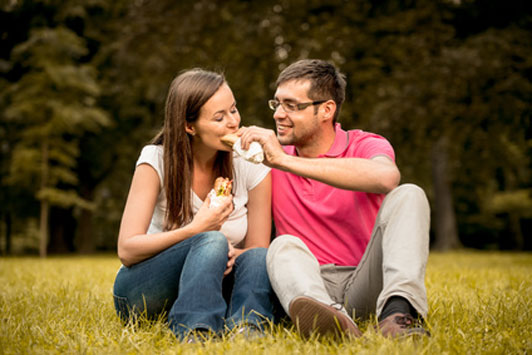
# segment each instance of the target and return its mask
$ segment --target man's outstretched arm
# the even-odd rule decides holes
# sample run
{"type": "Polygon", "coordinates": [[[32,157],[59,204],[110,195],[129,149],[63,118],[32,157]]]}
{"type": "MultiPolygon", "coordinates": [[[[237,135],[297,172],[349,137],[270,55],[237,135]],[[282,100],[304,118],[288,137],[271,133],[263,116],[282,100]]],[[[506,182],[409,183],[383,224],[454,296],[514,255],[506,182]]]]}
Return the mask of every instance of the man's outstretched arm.
{"type": "Polygon", "coordinates": [[[271,167],[325,183],[338,188],[356,191],[375,193],[387,193],[399,185],[400,173],[394,162],[388,156],[377,156],[371,159],[353,158],[307,158],[288,155],[284,152],[276,137],[274,131],[256,127],[241,130],[242,146],[245,150],[252,141],[257,141],[262,145],[265,155],[265,164],[271,167]]]}
{"type": "Polygon", "coordinates": [[[338,188],[373,193],[387,193],[399,185],[400,178],[400,173],[396,166],[388,157],[382,156],[378,156],[372,159],[352,158],[305,158],[287,155],[279,166],[275,166],[276,168],[325,183],[338,188]]]}

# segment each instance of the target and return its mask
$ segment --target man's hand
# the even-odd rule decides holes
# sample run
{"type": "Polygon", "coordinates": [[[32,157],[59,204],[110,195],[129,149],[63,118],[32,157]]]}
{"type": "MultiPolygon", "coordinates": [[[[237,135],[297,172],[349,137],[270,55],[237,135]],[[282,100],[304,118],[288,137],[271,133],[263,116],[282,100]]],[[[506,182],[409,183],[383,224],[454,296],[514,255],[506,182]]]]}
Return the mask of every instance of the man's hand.
{"type": "Polygon", "coordinates": [[[319,181],[337,188],[354,191],[361,191],[371,193],[387,193],[397,186],[400,180],[400,174],[395,164],[389,157],[377,156],[372,159],[356,158],[306,158],[287,155],[282,148],[273,130],[253,126],[246,128],[242,126],[236,134],[241,137],[242,149],[248,149],[251,142],[256,141],[260,143],[264,151],[264,164],[270,167],[289,172],[307,178],[319,181]]]}
{"type": "Polygon", "coordinates": [[[282,162],[286,155],[281,146],[273,130],[253,126],[248,127],[243,127],[238,130],[237,135],[241,137],[241,143],[242,149],[246,150],[249,149],[249,145],[254,141],[258,142],[262,147],[264,151],[264,164],[270,167],[279,168],[282,164],[282,162]]]}

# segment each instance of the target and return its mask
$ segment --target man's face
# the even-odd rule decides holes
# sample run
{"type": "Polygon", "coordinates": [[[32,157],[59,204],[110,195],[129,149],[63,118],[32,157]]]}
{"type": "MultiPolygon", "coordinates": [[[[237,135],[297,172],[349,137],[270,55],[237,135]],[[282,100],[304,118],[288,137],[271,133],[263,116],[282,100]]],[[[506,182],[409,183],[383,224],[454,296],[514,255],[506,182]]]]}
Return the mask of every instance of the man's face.
{"type": "MultiPolygon", "coordinates": [[[[315,106],[311,105],[302,110],[291,112],[286,112],[282,105],[279,105],[275,111],[273,117],[276,123],[277,135],[279,142],[283,145],[294,145],[298,147],[302,147],[312,143],[312,140],[320,128],[318,117],[315,113],[315,106]]],[[[314,101],[307,96],[310,86],[310,80],[292,80],[285,82],[278,86],[274,98],[282,103],[290,103],[295,104],[311,102],[314,101]]]]}

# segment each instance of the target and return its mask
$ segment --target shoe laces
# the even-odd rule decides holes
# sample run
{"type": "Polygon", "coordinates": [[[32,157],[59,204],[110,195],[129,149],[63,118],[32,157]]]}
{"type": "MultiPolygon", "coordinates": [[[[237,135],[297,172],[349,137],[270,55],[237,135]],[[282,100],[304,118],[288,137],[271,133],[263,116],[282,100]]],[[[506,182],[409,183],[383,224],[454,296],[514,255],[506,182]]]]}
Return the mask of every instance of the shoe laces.
{"type": "Polygon", "coordinates": [[[415,321],[413,317],[409,314],[405,314],[403,315],[397,315],[394,319],[394,321],[398,324],[403,327],[409,327],[414,326],[415,321]]]}
{"type": "Polygon", "coordinates": [[[339,311],[341,311],[343,309],[343,305],[340,303],[338,303],[336,302],[329,305],[339,311]]]}

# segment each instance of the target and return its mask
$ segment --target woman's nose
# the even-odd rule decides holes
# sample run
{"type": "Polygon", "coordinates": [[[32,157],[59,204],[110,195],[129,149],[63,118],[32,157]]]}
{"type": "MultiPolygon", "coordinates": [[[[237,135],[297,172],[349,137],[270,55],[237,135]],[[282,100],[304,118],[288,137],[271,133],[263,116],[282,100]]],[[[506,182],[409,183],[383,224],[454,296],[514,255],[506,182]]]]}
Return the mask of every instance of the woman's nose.
{"type": "Polygon", "coordinates": [[[228,126],[231,127],[238,127],[240,122],[240,118],[238,114],[230,114],[228,122],[228,126]]]}

